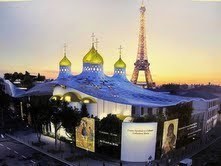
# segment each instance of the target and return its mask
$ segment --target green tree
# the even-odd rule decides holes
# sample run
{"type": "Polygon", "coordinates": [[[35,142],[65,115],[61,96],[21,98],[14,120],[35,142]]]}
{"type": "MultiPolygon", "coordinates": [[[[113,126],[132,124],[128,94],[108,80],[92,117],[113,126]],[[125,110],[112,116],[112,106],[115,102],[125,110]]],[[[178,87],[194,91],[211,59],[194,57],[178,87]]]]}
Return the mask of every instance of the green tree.
{"type": "Polygon", "coordinates": [[[17,78],[18,80],[18,76],[19,76],[17,72],[14,72],[12,76],[12,78],[11,82],[14,82],[17,78]]]}
{"type": "Polygon", "coordinates": [[[75,128],[80,125],[81,120],[81,116],[78,109],[75,106],[74,110],[72,107],[70,107],[65,103],[64,102],[61,108],[62,112],[61,113],[61,122],[62,126],[65,130],[68,134],[69,132],[69,137],[71,138],[74,148],[75,146],[75,128]]]}
{"type": "Polygon", "coordinates": [[[80,113],[81,117],[88,117],[89,115],[89,113],[88,113],[86,104],[83,103],[81,108],[81,112],[80,113]]]}
{"type": "Polygon", "coordinates": [[[57,149],[57,143],[58,135],[58,131],[61,127],[62,126],[61,119],[62,109],[60,107],[62,103],[61,101],[57,100],[51,100],[51,113],[52,111],[51,117],[50,119],[54,126],[55,132],[55,149],[57,149]]]}
{"type": "Polygon", "coordinates": [[[44,81],[45,80],[45,76],[41,76],[39,72],[37,76],[35,79],[38,81],[44,81]]]}
{"type": "Polygon", "coordinates": [[[0,91],[0,106],[1,116],[0,114],[1,118],[1,129],[4,130],[5,122],[4,124],[5,120],[4,118],[5,112],[6,109],[7,111],[10,104],[11,98],[11,97],[5,93],[1,88],[0,91]]]}
{"type": "Polygon", "coordinates": [[[188,125],[190,122],[193,109],[192,107],[192,103],[190,102],[188,103],[183,103],[173,106],[168,107],[166,111],[166,115],[168,120],[170,120],[178,118],[179,120],[179,127],[182,127],[188,125]]]}
{"type": "Polygon", "coordinates": [[[74,110],[73,108],[68,106],[68,103],[56,100],[52,100],[52,112],[51,121],[53,124],[55,128],[55,149],[57,149],[57,145],[58,133],[59,130],[62,126],[66,131],[66,132],[70,134],[70,138],[72,139],[74,146],[75,140],[75,128],[80,125],[81,117],[79,112],[77,108],[75,106],[74,110]]]}
{"type": "Polygon", "coordinates": [[[161,87],[161,89],[164,89],[168,91],[172,94],[176,94],[176,91],[180,89],[181,85],[179,84],[169,83],[171,84],[163,84],[161,87]]]}
{"type": "Polygon", "coordinates": [[[7,109],[9,107],[10,101],[10,96],[7,94],[2,90],[0,90],[0,107],[3,108],[7,109]]]}
{"type": "Polygon", "coordinates": [[[9,80],[11,80],[12,76],[12,74],[10,73],[5,73],[4,75],[4,79],[9,80]]]}
{"type": "Polygon", "coordinates": [[[18,75],[18,78],[21,80],[25,79],[24,78],[23,72],[22,74],[21,71],[18,75]]]}
{"type": "Polygon", "coordinates": [[[163,131],[164,123],[166,119],[166,118],[162,111],[159,111],[156,116],[156,121],[158,122],[157,133],[157,143],[155,144],[157,144],[156,148],[157,146],[156,153],[156,158],[157,158],[159,159],[161,155],[162,145],[163,131]]]}
{"type": "MultiPolygon", "coordinates": [[[[101,120],[99,122],[97,118],[96,123],[96,124],[99,124],[98,130],[96,133],[97,133],[97,140],[103,140],[107,142],[109,142],[120,145],[121,143],[121,138],[122,124],[122,120],[119,119],[116,115],[108,114],[107,117],[106,117],[101,120]]],[[[114,146],[106,144],[101,144],[98,142],[96,142],[98,146],[97,147],[100,152],[103,153],[110,155],[113,157],[119,158],[120,156],[120,146],[114,146]]]]}
{"type": "Polygon", "coordinates": [[[38,142],[41,143],[42,127],[44,125],[46,125],[50,123],[51,111],[49,103],[47,102],[48,96],[42,96],[40,97],[36,96],[31,98],[31,102],[28,108],[29,113],[30,111],[33,126],[35,130],[37,138],[38,138],[38,142]]]}
{"type": "Polygon", "coordinates": [[[32,77],[28,74],[25,74],[24,79],[22,81],[22,85],[27,88],[29,89],[30,88],[33,86],[33,81],[32,77]]]}
{"type": "MultiPolygon", "coordinates": [[[[173,106],[167,108],[166,114],[167,120],[178,119],[179,119],[178,125],[178,129],[179,128],[189,125],[191,122],[191,117],[193,109],[192,107],[192,103],[190,102],[188,103],[184,103],[173,106]]],[[[189,140],[187,136],[187,133],[182,130],[178,131],[176,145],[176,147],[181,147],[187,144],[188,144],[189,140]]]]}
{"type": "Polygon", "coordinates": [[[121,134],[122,126],[122,120],[119,119],[119,117],[118,119],[116,115],[108,114],[107,117],[103,118],[100,122],[100,130],[111,133],[119,134],[119,135],[121,134]]]}

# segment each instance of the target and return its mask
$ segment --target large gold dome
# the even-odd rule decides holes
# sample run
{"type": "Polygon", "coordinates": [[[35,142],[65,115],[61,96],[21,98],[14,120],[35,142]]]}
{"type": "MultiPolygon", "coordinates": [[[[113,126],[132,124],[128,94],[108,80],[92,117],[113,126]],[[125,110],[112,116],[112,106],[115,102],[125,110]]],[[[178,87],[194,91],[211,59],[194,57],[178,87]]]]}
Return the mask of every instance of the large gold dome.
{"type": "Polygon", "coordinates": [[[89,52],[85,55],[83,59],[83,63],[98,64],[103,64],[103,59],[102,57],[97,51],[94,47],[94,45],[93,45],[89,52]]]}
{"type": "Polygon", "coordinates": [[[104,62],[102,56],[96,51],[95,55],[93,56],[90,62],[92,64],[103,64],[104,62]]]}
{"type": "Polygon", "coordinates": [[[96,51],[94,47],[94,45],[93,45],[89,52],[85,55],[83,59],[83,63],[90,63],[90,62],[92,58],[96,53],[96,51]]]}

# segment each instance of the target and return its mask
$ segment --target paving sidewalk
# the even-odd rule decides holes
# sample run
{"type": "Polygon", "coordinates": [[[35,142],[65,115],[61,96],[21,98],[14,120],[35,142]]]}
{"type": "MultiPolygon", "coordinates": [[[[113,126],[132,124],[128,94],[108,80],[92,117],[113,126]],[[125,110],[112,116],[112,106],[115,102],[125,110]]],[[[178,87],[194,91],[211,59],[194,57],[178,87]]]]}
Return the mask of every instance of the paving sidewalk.
{"type": "MultiPolygon", "coordinates": [[[[34,149],[39,151],[64,163],[67,165],[74,166],[103,166],[103,163],[105,163],[105,166],[118,166],[120,165],[119,161],[115,160],[110,161],[99,158],[101,157],[96,157],[96,159],[93,159],[89,157],[86,157],[86,152],[82,150],[76,149],[74,153],[75,155],[76,156],[80,156],[81,159],[76,160],[72,162],[67,161],[66,159],[72,157],[73,155],[74,154],[70,151],[73,151],[73,147],[69,144],[65,142],[58,140],[57,147],[57,149],[61,149],[63,151],[60,153],[53,154],[48,151],[55,149],[55,139],[48,136],[42,135],[41,140],[42,142],[46,143],[46,144],[40,147],[35,146],[31,143],[35,142],[35,144],[38,140],[36,134],[29,130],[27,131],[18,131],[8,136],[10,136],[20,142],[25,144],[30,147],[34,148],[34,149]]],[[[145,166],[145,163],[123,163],[123,166],[145,166]]],[[[89,153],[88,156],[90,155],[89,153]]]]}
{"type": "MultiPolygon", "coordinates": [[[[62,150],[62,152],[60,153],[52,154],[47,150],[51,150],[55,149],[55,139],[48,136],[42,135],[41,139],[46,145],[40,147],[34,146],[33,146],[32,142],[37,142],[38,140],[35,132],[34,134],[33,131],[29,130],[26,131],[19,131],[15,132],[12,136],[16,139],[22,143],[23,143],[37,150],[66,164],[66,165],[75,166],[103,166],[103,163],[105,163],[105,166],[118,166],[120,165],[119,161],[115,160],[101,159],[103,158],[99,157],[95,154],[91,155],[89,152],[86,158],[86,153],[84,150],[76,149],[74,154],[79,157],[72,162],[67,161],[66,159],[72,157],[73,157],[73,153],[70,152],[73,151],[73,147],[68,143],[58,140],[57,148],[62,150]]],[[[195,155],[207,147],[216,140],[214,140],[199,149],[194,153],[190,153],[190,151],[188,157],[195,155]]],[[[123,166],[145,166],[145,163],[123,163],[123,166]]],[[[215,129],[220,131],[221,127],[221,125],[218,125],[215,129]]],[[[219,134],[216,139],[220,139],[220,135],[218,131],[214,132],[219,134]]],[[[165,165],[165,163],[163,164],[161,163],[160,165],[165,165]]]]}

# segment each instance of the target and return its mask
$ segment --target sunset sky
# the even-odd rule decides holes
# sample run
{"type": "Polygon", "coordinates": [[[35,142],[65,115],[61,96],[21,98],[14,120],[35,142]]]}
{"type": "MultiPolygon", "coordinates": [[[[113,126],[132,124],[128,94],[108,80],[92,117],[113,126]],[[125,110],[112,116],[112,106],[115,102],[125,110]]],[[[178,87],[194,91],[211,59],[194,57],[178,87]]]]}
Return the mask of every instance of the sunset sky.
{"type": "MultiPolygon", "coordinates": [[[[6,72],[20,72],[29,71],[32,73],[40,73],[45,75],[49,78],[55,78],[58,74],[58,64],[63,56],[63,47],[64,43],[68,43],[67,56],[72,62],[72,70],[74,74],[80,73],[82,69],[82,58],[89,50],[91,46],[91,34],[94,32],[99,41],[98,50],[104,59],[104,70],[107,75],[113,73],[113,66],[119,55],[118,49],[121,44],[123,48],[122,57],[127,65],[127,72],[129,79],[133,69],[133,64],[136,59],[138,43],[139,21],[139,8],[141,4],[141,0],[33,0],[26,2],[0,2],[0,77],[6,72]]],[[[190,0],[145,0],[147,11],[147,47],[150,66],[154,81],[158,84],[174,82],[177,83],[211,83],[221,84],[221,2],[198,2],[190,0]]]]}

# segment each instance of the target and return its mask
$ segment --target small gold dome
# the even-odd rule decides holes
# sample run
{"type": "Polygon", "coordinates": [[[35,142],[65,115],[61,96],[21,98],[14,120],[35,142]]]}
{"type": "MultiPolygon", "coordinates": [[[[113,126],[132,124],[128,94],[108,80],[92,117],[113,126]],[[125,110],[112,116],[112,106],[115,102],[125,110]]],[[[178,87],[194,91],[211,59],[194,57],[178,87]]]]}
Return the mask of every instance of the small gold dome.
{"type": "Polygon", "coordinates": [[[69,60],[66,56],[66,54],[60,62],[59,65],[62,66],[71,66],[71,62],[69,60]]]}
{"type": "Polygon", "coordinates": [[[115,68],[126,68],[126,65],[124,61],[120,58],[119,59],[114,65],[115,68]]]}
{"type": "Polygon", "coordinates": [[[89,52],[85,55],[83,59],[83,63],[90,63],[90,62],[92,58],[96,53],[96,51],[94,47],[94,45],[93,45],[89,52]]]}

